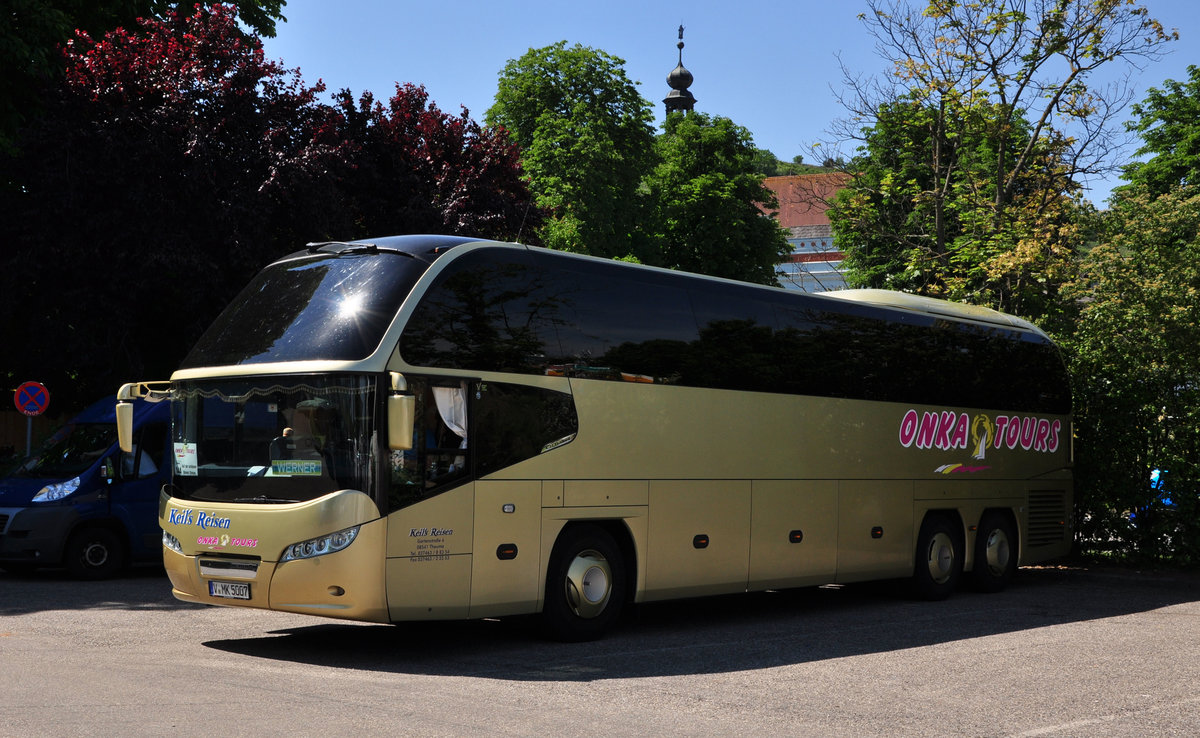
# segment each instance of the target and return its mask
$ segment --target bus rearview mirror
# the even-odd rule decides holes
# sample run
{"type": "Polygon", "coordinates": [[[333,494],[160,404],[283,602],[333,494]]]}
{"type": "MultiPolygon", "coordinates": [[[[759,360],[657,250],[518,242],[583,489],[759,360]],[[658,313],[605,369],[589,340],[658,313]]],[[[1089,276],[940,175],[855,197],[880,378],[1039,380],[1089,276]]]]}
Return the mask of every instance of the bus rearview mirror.
{"type": "Polygon", "coordinates": [[[119,448],[126,453],[131,453],[133,449],[132,439],[133,437],[133,404],[130,402],[118,402],[115,409],[117,425],[119,448]]]}
{"type": "Polygon", "coordinates": [[[415,397],[411,395],[392,395],[387,398],[389,448],[393,450],[408,450],[412,448],[413,443],[415,408],[415,397]]]}

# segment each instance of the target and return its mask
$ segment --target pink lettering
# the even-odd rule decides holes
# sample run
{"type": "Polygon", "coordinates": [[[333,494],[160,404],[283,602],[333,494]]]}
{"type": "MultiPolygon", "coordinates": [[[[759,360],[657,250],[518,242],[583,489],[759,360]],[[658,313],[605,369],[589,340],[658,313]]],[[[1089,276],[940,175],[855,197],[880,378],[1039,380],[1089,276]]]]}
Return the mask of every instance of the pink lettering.
{"type": "Polygon", "coordinates": [[[950,439],[951,447],[956,448],[965,449],[968,443],[969,417],[965,412],[959,416],[951,438],[950,439]]]}
{"type": "Polygon", "coordinates": [[[921,425],[918,431],[916,442],[917,447],[923,449],[932,447],[937,433],[938,421],[939,417],[937,413],[927,413],[923,414],[921,425]]]}
{"type": "Polygon", "coordinates": [[[953,429],[953,425],[956,415],[952,412],[942,412],[939,421],[936,442],[937,449],[945,450],[951,448],[950,433],[953,429]]]}
{"type": "MultiPolygon", "coordinates": [[[[898,439],[902,447],[909,448],[949,450],[954,449],[967,449],[971,441],[972,428],[970,414],[963,412],[946,411],[922,413],[915,409],[909,409],[904,414],[899,425],[898,439]]],[[[1042,453],[1056,453],[1061,447],[1062,420],[1033,416],[999,415],[995,418],[994,434],[990,429],[978,441],[986,444],[991,436],[993,448],[1020,449],[1042,453]]]]}
{"type": "Polygon", "coordinates": [[[1001,448],[1004,441],[1006,424],[1007,426],[1009,420],[1008,416],[997,416],[996,421],[996,430],[994,442],[994,448],[1001,448]]]}
{"type": "Polygon", "coordinates": [[[1018,418],[1014,417],[1009,421],[1005,439],[1006,447],[1014,450],[1019,442],[1020,434],[1020,423],[1018,418]]]}
{"type": "Polygon", "coordinates": [[[911,409],[905,415],[900,425],[900,434],[899,439],[902,446],[906,448],[910,447],[916,438],[919,422],[917,412],[911,409]]]}
{"type": "Polygon", "coordinates": [[[1047,451],[1047,439],[1050,432],[1050,422],[1046,419],[1038,419],[1037,424],[1036,436],[1034,441],[1033,450],[1043,452],[1047,451]]]}
{"type": "Polygon", "coordinates": [[[1036,427],[1036,419],[1032,417],[1027,417],[1021,419],[1020,444],[1023,450],[1030,450],[1033,444],[1036,427]]]}

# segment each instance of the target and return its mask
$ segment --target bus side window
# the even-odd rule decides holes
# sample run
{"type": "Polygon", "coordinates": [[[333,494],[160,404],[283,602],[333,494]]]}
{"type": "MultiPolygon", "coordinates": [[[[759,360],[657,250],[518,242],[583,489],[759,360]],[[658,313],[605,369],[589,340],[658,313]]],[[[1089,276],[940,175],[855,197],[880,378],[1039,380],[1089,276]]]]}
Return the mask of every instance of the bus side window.
{"type": "Polygon", "coordinates": [[[468,426],[466,385],[464,381],[457,386],[432,386],[426,397],[426,442],[427,458],[425,483],[427,487],[439,486],[461,476],[467,471],[468,426]]]}
{"type": "Polygon", "coordinates": [[[445,386],[429,386],[425,379],[412,379],[409,384],[416,397],[416,415],[418,421],[414,430],[413,446],[410,450],[392,452],[391,494],[390,509],[395,510],[436,493],[449,484],[464,479],[470,472],[470,453],[468,439],[468,404],[466,382],[445,386]]]}

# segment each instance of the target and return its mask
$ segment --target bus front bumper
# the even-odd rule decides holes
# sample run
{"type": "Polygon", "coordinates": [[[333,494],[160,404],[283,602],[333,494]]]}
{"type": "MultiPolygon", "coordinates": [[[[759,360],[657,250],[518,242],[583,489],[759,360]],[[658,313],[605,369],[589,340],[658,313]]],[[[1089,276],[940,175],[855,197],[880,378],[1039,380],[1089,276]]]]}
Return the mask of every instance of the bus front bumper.
{"type": "Polygon", "coordinates": [[[176,598],[183,601],[213,605],[258,608],[369,622],[389,622],[385,590],[386,519],[379,519],[362,525],[356,539],[344,550],[316,557],[280,562],[241,556],[236,557],[216,554],[185,555],[164,547],[164,565],[176,598]]]}

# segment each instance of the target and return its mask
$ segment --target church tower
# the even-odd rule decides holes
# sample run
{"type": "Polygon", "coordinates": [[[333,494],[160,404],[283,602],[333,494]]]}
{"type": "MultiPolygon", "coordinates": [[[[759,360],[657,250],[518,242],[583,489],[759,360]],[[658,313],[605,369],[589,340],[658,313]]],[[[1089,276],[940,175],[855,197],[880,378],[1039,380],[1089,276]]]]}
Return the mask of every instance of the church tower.
{"type": "Polygon", "coordinates": [[[667,113],[681,111],[685,113],[693,111],[696,100],[688,88],[694,81],[693,75],[682,65],[682,50],[684,46],[683,37],[684,27],[680,25],[678,32],[679,63],[667,78],[667,82],[671,89],[664,101],[667,113]]]}

